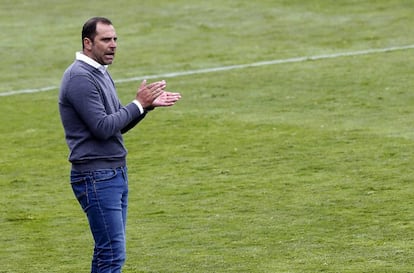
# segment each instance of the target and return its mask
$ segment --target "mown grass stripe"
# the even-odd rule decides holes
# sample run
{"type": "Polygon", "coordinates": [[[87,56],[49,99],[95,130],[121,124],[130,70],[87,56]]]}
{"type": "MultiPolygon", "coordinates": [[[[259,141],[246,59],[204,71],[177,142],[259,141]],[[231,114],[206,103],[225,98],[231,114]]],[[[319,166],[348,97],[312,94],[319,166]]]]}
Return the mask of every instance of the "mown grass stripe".
{"type": "MultiPolygon", "coordinates": [[[[312,61],[324,59],[330,59],[334,58],[354,56],[388,52],[411,49],[414,49],[414,44],[410,45],[371,49],[338,53],[309,56],[273,60],[257,62],[246,64],[234,65],[209,68],[185,71],[151,75],[141,76],[122,79],[115,80],[116,83],[122,83],[138,81],[146,79],[165,78],[171,78],[190,75],[216,72],[247,68],[289,63],[294,63],[308,61],[312,61]]],[[[33,89],[27,89],[3,92],[0,93],[0,96],[8,96],[31,93],[36,93],[58,89],[57,85],[33,89]]]]}

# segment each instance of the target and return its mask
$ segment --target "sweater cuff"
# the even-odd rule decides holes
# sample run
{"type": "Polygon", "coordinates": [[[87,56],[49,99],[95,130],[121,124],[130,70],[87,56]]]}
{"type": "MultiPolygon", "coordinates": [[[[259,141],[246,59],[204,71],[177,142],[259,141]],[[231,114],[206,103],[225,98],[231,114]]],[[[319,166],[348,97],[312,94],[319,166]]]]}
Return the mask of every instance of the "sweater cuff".
{"type": "Polygon", "coordinates": [[[144,112],[144,110],[142,106],[138,100],[133,100],[133,103],[139,108],[140,114],[143,114],[144,112]]]}

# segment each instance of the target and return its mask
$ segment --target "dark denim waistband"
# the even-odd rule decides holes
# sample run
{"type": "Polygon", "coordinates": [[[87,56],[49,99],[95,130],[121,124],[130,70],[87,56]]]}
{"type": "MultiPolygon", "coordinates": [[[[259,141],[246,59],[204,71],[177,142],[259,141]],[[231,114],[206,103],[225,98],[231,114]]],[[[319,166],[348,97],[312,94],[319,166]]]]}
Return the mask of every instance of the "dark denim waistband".
{"type": "Polygon", "coordinates": [[[95,160],[79,162],[72,162],[72,171],[81,172],[90,172],[102,169],[110,169],[125,168],[126,166],[126,161],[124,157],[123,159],[115,160],[105,160],[107,159],[99,160],[95,160]]]}

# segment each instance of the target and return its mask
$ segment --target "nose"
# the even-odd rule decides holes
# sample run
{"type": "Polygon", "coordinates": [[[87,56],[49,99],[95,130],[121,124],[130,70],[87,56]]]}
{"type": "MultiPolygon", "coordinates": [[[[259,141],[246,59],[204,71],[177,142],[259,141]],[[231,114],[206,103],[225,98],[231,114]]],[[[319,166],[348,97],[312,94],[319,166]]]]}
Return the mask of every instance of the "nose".
{"type": "Polygon", "coordinates": [[[116,48],[117,47],[117,43],[116,39],[111,39],[110,47],[112,48],[116,48]]]}

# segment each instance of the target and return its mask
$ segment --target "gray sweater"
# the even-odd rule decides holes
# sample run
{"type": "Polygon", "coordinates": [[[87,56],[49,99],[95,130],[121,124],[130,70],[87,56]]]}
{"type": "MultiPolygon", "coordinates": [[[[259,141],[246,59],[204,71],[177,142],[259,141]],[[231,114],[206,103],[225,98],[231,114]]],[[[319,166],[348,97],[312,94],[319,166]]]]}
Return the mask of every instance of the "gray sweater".
{"type": "Polygon", "coordinates": [[[72,164],[72,169],[78,171],[91,171],[99,169],[121,167],[126,165],[126,159],[127,151],[123,143],[122,133],[126,132],[133,127],[146,116],[146,112],[141,113],[138,107],[133,102],[123,107],[118,99],[113,81],[108,74],[104,75],[100,70],[80,60],[75,60],[73,64],[65,71],[62,80],[59,97],[59,109],[62,123],[65,131],[66,141],[70,151],[69,160],[72,164]]]}

